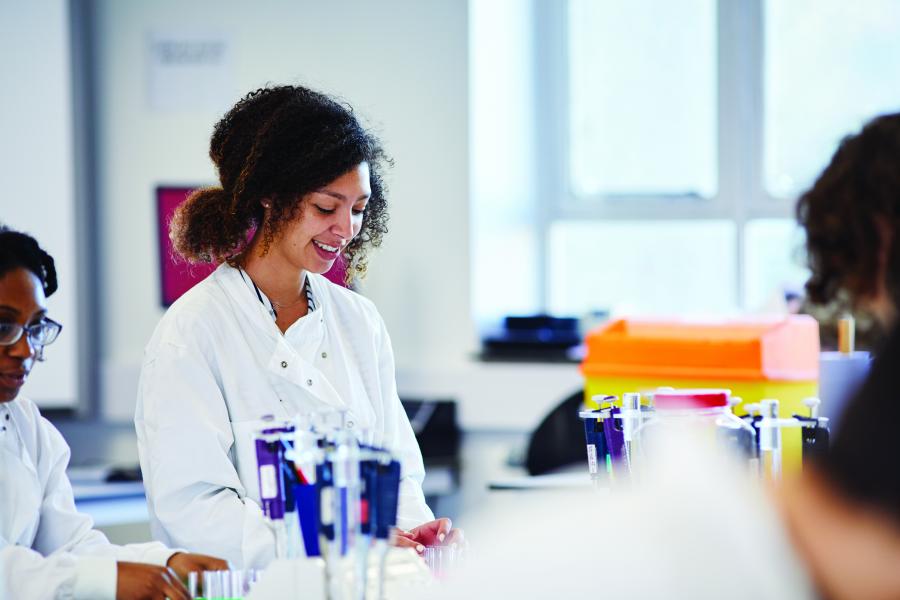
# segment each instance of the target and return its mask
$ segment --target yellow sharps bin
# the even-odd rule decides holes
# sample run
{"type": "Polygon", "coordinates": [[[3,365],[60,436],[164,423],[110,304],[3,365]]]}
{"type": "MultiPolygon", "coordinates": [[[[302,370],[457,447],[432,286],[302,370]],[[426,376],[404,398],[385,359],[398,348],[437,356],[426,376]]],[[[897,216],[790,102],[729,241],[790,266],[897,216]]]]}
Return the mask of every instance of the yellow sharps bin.
{"type": "MultiPolygon", "coordinates": [[[[585,392],[587,405],[597,408],[591,397],[600,394],[621,396],[627,392],[648,392],[664,386],[679,388],[726,388],[743,400],[734,409],[738,415],[746,415],[745,405],[769,398],[778,399],[780,406],[779,417],[807,414],[802,399],[817,395],[819,352],[818,324],[812,317],[800,315],[715,321],[618,319],[589,332],[586,339],[587,351],[580,368],[586,379],[585,392]]],[[[801,436],[799,428],[782,430],[784,470],[799,470],[801,457],[801,436]]]]}

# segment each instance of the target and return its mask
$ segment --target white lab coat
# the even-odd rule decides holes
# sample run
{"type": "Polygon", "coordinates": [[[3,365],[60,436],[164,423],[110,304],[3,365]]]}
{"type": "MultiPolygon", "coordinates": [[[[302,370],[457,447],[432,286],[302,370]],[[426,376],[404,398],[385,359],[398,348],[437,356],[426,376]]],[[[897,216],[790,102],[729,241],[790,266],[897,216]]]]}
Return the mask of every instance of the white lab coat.
{"type": "Polygon", "coordinates": [[[0,404],[0,599],[115,599],[117,577],[116,560],[165,565],[174,552],[155,542],[125,546],[112,545],[101,532],[94,530],[91,518],[76,511],[72,489],[65,472],[71,451],[56,428],[41,416],[37,408],[31,401],[21,398],[0,404]]]}
{"type": "Polygon", "coordinates": [[[265,427],[262,417],[269,414],[280,420],[331,408],[349,410],[348,427],[363,433],[374,444],[391,449],[401,461],[402,471],[398,525],[406,529],[434,519],[420,488],[425,474],[420,451],[397,393],[390,340],[380,315],[370,301],[315,274],[308,278],[316,309],[297,321],[283,335],[243,271],[224,264],[173,304],[160,322],[144,353],[135,419],[139,451],[154,536],[165,543],[222,556],[238,568],[265,567],[275,556],[275,539],[261,512],[253,435],[265,427]]]}

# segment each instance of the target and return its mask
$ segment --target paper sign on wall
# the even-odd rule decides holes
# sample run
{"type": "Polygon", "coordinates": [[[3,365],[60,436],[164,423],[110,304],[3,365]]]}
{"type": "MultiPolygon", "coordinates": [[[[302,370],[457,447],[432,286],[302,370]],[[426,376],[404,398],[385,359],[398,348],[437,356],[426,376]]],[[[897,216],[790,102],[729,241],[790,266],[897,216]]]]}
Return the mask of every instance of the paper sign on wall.
{"type": "Polygon", "coordinates": [[[205,110],[225,111],[232,103],[236,92],[234,68],[234,52],[231,36],[220,32],[196,31],[156,31],[148,33],[146,49],[148,69],[147,90],[148,103],[151,110],[165,112],[205,110]]]}

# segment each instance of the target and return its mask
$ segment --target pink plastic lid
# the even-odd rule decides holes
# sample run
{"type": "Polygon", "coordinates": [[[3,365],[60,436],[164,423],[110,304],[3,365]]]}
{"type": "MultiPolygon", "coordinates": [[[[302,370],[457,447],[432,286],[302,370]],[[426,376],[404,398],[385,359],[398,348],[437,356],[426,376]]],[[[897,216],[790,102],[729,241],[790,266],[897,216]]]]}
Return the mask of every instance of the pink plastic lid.
{"type": "Polygon", "coordinates": [[[731,391],[726,389],[677,389],[673,390],[662,390],[654,393],[654,406],[659,409],[699,409],[723,407],[727,406],[731,391]]]}

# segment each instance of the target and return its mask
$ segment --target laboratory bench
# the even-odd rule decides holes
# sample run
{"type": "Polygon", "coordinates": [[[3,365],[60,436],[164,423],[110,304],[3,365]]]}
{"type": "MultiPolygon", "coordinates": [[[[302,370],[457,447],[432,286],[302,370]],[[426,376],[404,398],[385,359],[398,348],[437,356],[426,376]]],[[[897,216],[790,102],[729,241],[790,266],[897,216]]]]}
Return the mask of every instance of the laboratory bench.
{"type": "MultiPolygon", "coordinates": [[[[397,370],[398,389],[404,399],[454,399],[454,423],[461,435],[456,456],[428,456],[431,444],[422,443],[426,463],[425,496],[436,513],[463,524],[467,513],[482,505],[487,499],[491,482],[497,487],[514,486],[527,474],[521,464],[530,432],[566,397],[584,385],[576,363],[517,363],[470,361],[456,368],[429,370],[397,370]]],[[[79,509],[91,515],[99,527],[115,542],[122,543],[147,540],[150,536],[146,503],[139,474],[136,436],[132,422],[88,422],[69,419],[52,419],[72,449],[70,472],[79,509]]],[[[410,414],[411,422],[416,426],[417,414],[410,414]]]]}
{"type": "MultiPolygon", "coordinates": [[[[130,423],[117,424],[57,421],[57,425],[72,449],[72,458],[69,471],[78,509],[92,516],[97,526],[117,544],[150,540],[148,515],[143,485],[140,481],[127,481],[129,475],[137,475],[138,458],[136,436],[130,423]]],[[[438,515],[448,517],[464,528],[466,513],[482,506],[492,492],[488,489],[492,482],[515,481],[525,476],[524,468],[517,465],[528,439],[528,432],[502,431],[462,432],[458,458],[453,465],[439,463],[426,465],[426,477],[423,488],[430,505],[438,515]]]]}

